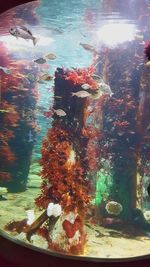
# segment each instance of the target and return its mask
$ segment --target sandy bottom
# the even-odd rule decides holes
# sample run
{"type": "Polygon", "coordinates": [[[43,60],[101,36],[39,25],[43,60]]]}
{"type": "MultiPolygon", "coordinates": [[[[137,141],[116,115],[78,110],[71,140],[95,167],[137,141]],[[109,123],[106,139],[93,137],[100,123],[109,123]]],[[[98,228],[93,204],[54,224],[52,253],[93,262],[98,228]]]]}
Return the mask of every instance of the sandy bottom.
{"type": "MultiPolygon", "coordinates": [[[[94,225],[87,222],[85,226],[85,230],[87,234],[87,238],[88,240],[86,245],[85,254],[80,256],[94,257],[97,258],[127,258],[141,256],[146,255],[150,255],[150,238],[146,236],[140,236],[132,237],[123,235],[118,231],[101,227],[98,225],[94,225]]],[[[34,200],[40,193],[39,185],[41,181],[39,177],[33,173],[30,176],[28,187],[27,191],[20,193],[6,193],[7,200],[0,201],[0,229],[4,229],[5,224],[13,220],[17,221],[22,220],[26,218],[26,210],[34,210],[37,217],[40,213],[35,207],[34,200]]],[[[39,237],[33,243],[33,245],[44,249],[43,239],[39,237]]],[[[25,234],[14,235],[11,233],[9,233],[10,236],[16,239],[16,238],[28,243],[26,239],[25,234]]]]}

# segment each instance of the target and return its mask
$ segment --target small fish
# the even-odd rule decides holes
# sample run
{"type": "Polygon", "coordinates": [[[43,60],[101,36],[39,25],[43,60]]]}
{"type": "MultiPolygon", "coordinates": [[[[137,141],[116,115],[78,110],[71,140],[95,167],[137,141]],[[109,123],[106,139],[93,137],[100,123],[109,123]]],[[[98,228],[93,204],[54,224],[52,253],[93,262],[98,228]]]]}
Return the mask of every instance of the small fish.
{"type": "Polygon", "coordinates": [[[103,80],[102,82],[98,84],[100,91],[104,93],[102,94],[109,94],[111,97],[113,94],[109,85],[105,83],[104,82],[103,80]]]}
{"type": "Polygon", "coordinates": [[[65,111],[61,109],[56,109],[58,110],[53,109],[54,113],[59,116],[62,117],[67,115],[65,111]]]}
{"type": "Polygon", "coordinates": [[[14,27],[10,28],[9,33],[14,36],[18,39],[19,37],[26,40],[32,40],[34,45],[36,45],[36,44],[38,40],[37,38],[33,36],[32,32],[27,28],[24,26],[17,26],[19,27],[14,27]]]}
{"type": "Polygon", "coordinates": [[[0,109],[0,112],[3,113],[9,113],[10,112],[9,108],[8,110],[0,109]]]}
{"type": "Polygon", "coordinates": [[[80,87],[85,90],[87,90],[91,88],[91,86],[90,85],[85,83],[86,84],[84,84],[80,87]]]}
{"type": "Polygon", "coordinates": [[[36,107],[36,111],[37,110],[41,112],[45,111],[45,108],[43,106],[37,105],[36,107]]]}
{"type": "Polygon", "coordinates": [[[42,129],[41,126],[36,126],[35,128],[35,132],[38,133],[40,133],[42,129]]]}
{"type": "Polygon", "coordinates": [[[60,96],[54,96],[55,98],[59,99],[63,98],[60,96]]]}
{"type": "Polygon", "coordinates": [[[95,230],[96,234],[95,232],[95,237],[104,237],[105,235],[98,230],[95,230]]]}
{"type": "Polygon", "coordinates": [[[41,57],[42,58],[39,58],[35,60],[33,61],[38,64],[42,64],[46,63],[46,59],[45,59],[41,57]]]}
{"type": "Polygon", "coordinates": [[[72,92],[72,96],[76,96],[80,98],[85,98],[91,96],[91,94],[85,91],[82,90],[77,92],[72,92]]]}
{"type": "Polygon", "coordinates": [[[25,77],[31,82],[35,82],[36,80],[36,78],[34,74],[30,73],[25,77]]]}
{"type": "Polygon", "coordinates": [[[50,53],[45,56],[45,57],[50,60],[55,60],[56,59],[56,55],[52,53],[50,53]]]}
{"type": "Polygon", "coordinates": [[[145,62],[145,66],[150,67],[150,62],[149,60],[146,64],[145,62]]]}
{"type": "Polygon", "coordinates": [[[47,73],[48,74],[43,74],[40,78],[39,76],[39,80],[48,81],[49,81],[53,80],[53,76],[52,76],[47,73]]]}
{"type": "Polygon", "coordinates": [[[52,111],[44,111],[42,112],[43,114],[46,118],[50,118],[52,115],[53,114],[52,111]]]}
{"type": "Polygon", "coordinates": [[[139,34],[137,34],[136,33],[135,38],[137,41],[141,41],[141,42],[144,40],[144,36],[139,34]]]}
{"type": "Polygon", "coordinates": [[[98,81],[101,82],[102,80],[100,76],[96,74],[92,74],[92,76],[91,76],[94,80],[98,82],[98,81]]]}
{"type": "Polygon", "coordinates": [[[1,70],[6,74],[11,74],[11,70],[5,67],[0,66],[0,70],[1,70]]]}
{"type": "Polygon", "coordinates": [[[46,84],[45,81],[41,80],[36,81],[40,84],[46,84]]]}
{"type": "Polygon", "coordinates": [[[98,53],[95,48],[94,46],[84,43],[80,43],[82,42],[78,43],[86,50],[91,52],[94,53],[98,54],[98,53]]]}
{"type": "Polygon", "coordinates": [[[29,143],[34,142],[34,140],[33,135],[31,130],[29,130],[28,137],[29,137],[28,141],[29,143]]]}
{"type": "Polygon", "coordinates": [[[118,132],[118,136],[122,136],[126,133],[123,132],[118,132]]]}

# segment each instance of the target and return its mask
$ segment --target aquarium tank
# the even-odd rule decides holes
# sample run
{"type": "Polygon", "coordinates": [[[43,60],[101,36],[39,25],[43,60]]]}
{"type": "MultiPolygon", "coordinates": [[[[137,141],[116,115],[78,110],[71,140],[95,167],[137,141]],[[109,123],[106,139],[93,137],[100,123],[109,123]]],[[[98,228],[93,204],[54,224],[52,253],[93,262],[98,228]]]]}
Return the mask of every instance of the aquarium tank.
{"type": "Polygon", "coordinates": [[[12,241],[47,254],[60,256],[95,260],[128,259],[150,255],[150,98],[150,1],[144,0],[50,0],[41,0],[32,2],[13,8],[0,15],[0,234],[12,241]]]}

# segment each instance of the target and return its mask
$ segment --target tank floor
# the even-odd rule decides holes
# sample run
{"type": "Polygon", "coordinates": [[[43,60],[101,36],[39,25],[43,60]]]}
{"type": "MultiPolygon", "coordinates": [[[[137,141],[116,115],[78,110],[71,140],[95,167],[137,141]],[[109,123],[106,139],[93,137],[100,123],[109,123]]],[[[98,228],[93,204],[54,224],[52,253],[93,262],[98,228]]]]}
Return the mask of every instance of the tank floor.
{"type": "MultiPolygon", "coordinates": [[[[80,255],[85,257],[104,258],[127,258],[141,256],[146,255],[150,255],[150,237],[146,236],[130,236],[122,235],[120,231],[117,230],[107,229],[98,225],[91,224],[89,221],[85,225],[85,230],[87,234],[87,242],[84,255],[80,255]]],[[[40,194],[39,184],[40,182],[35,175],[32,179],[32,185],[30,182],[28,188],[25,192],[19,193],[7,193],[6,198],[8,200],[0,200],[0,229],[3,230],[5,225],[6,224],[11,221],[17,221],[22,220],[26,218],[26,210],[34,210],[36,218],[42,213],[37,209],[35,208],[34,199],[40,194]]],[[[24,242],[28,243],[28,242],[24,233],[17,235],[13,233],[7,232],[11,237],[16,238],[24,242]]],[[[44,249],[43,238],[39,237],[34,241],[33,245],[44,249]]]]}

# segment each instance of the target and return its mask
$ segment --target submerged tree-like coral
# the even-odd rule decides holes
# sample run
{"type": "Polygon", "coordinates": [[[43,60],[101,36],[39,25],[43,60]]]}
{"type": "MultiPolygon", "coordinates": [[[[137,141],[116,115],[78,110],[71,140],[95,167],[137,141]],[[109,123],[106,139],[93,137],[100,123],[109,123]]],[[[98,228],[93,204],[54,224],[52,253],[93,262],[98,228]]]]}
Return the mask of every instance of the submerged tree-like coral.
{"type": "Polygon", "coordinates": [[[44,180],[42,187],[42,196],[36,200],[37,205],[46,208],[50,202],[59,203],[63,207],[64,211],[72,211],[82,203],[87,204],[89,200],[89,189],[88,182],[85,176],[85,171],[81,165],[80,160],[77,160],[75,154],[77,153],[72,147],[72,142],[71,137],[65,129],[56,126],[51,129],[49,128],[47,138],[43,142],[42,151],[42,155],[41,164],[43,167],[41,174],[44,180]]]}
{"type": "MultiPolygon", "coordinates": [[[[35,127],[35,118],[34,109],[37,97],[37,92],[35,88],[35,82],[32,82],[26,79],[26,75],[28,78],[29,71],[27,65],[29,68],[29,62],[24,60],[20,61],[12,60],[8,54],[8,51],[2,43],[0,45],[2,52],[0,56],[2,69],[0,71],[1,86],[0,89],[0,137],[1,146],[0,155],[0,184],[8,187],[10,191],[21,191],[26,189],[26,185],[33,142],[28,142],[29,137],[28,136],[29,131],[32,131],[34,137],[35,127]],[[27,159],[24,161],[25,154],[27,155],[27,159]],[[24,149],[23,154],[22,151],[23,147],[24,149]]],[[[37,69],[32,66],[33,75],[36,75],[37,69]]]]}
{"type": "MultiPolygon", "coordinates": [[[[65,250],[72,253],[83,253],[85,240],[84,225],[84,220],[86,213],[86,208],[90,201],[91,197],[91,188],[88,176],[88,171],[92,170],[95,165],[95,162],[88,158],[91,146],[88,148],[89,140],[99,137],[99,131],[95,127],[86,125],[86,120],[88,116],[88,112],[87,110],[89,102],[88,98],[74,98],[71,93],[81,91],[81,85],[88,82],[96,88],[96,83],[92,77],[90,77],[94,71],[93,67],[85,69],[71,72],[61,69],[57,69],[55,80],[55,88],[54,92],[57,97],[54,103],[54,110],[61,109],[65,111],[66,116],[62,117],[55,114],[53,116],[52,128],[48,130],[47,136],[43,141],[41,162],[42,168],[41,174],[43,179],[41,196],[36,199],[36,204],[40,207],[47,208],[49,203],[59,203],[63,209],[64,219],[62,219],[61,227],[65,234],[66,238],[66,247],[64,243],[65,250]],[[70,220],[70,216],[73,218],[70,220]]],[[[61,242],[59,237],[57,241],[53,238],[53,233],[50,233],[52,240],[50,247],[58,250],[62,250],[62,247],[57,242],[61,242]]],[[[45,114],[50,116],[52,112],[45,114]]],[[[94,160],[96,161],[96,156],[94,160]]]]}

